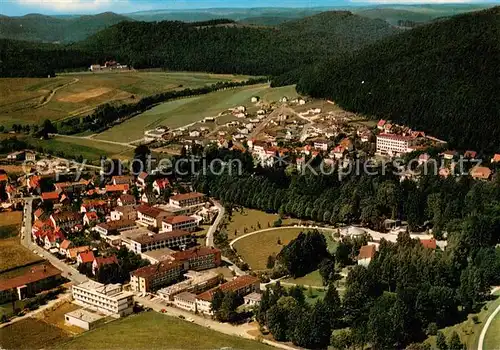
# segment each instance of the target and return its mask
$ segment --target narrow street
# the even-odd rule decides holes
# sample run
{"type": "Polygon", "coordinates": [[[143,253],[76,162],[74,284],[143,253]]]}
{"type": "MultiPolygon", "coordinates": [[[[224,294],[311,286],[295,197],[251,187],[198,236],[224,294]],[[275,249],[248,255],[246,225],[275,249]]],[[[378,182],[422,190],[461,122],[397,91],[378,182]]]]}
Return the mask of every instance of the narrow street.
{"type": "Polygon", "coordinates": [[[84,275],[80,274],[76,269],[68,265],[51,254],[33,242],[32,241],[32,206],[33,200],[37,197],[25,197],[24,199],[25,203],[23,211],[23,224],[21,234],[21,244],[27,248],[41,256],[57,268],[62,271],[62,276],[78,284],[86,281],[89,279],[84,275]]]}

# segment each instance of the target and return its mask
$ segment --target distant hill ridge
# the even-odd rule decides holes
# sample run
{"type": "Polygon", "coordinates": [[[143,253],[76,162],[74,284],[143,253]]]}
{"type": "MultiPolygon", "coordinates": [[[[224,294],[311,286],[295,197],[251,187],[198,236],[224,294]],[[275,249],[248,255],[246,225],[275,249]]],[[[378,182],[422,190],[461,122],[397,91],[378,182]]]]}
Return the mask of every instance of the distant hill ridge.
{"type": "Polygon", "coordinates": [[[498,71],[500,64],[500,6],[490,9],[456,16],[446,20],[440,20],[373,43],[346,57],[338,57],[330,62],[321,64],[301,76],[298,86],[300,92],[319,97],[331,99],[347,109],[390,119],[431,133],[447,140],[455,147],[476,147],[475,151],[500,152],[500,105],[498,71]]]}

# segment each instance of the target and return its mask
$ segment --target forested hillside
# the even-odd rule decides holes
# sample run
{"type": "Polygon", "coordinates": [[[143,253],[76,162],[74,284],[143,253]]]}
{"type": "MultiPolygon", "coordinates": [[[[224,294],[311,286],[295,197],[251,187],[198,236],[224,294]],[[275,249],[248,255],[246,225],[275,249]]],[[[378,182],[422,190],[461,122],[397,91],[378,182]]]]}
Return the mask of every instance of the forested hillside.
{"type": "Polygon", "coordinates": [[[360,50],[352,55],[320,65],[307,74],[303,74],[298,86],[301,93],[332,99],[346,109],[382,117],[426,131],[449,141],[453,146],[462,148],[473,147],[479,151],[500,151],[500,106],[498,70],[500,63],[500,6],[484,11],[462,15],[421,27],[383,40],[360,50]]]}
{"type": "Polygon", "coordinates": [[[73,42],[82,40],[95,33],[110,26],[123,21],[131,21],[130,18],[110,12],[94,15],[89,15],[77,17],[61,18],[36,14],[32,14],[20,17],[10,17],[4,16],[0,17],[0,38],[31,41],[48,42],[73,42]]]}
{"type": "Polygon", "coordinates": [[[196,26],[191,23],[175,22],[122,22],[97,33],[86,40],[70,46],[58,45],[33,45],[4,41],[2,46],[10,53],[2,58],[4,67],[2,75],[13,76],[33,75],[33,70],[25,67],[39,67],[42,76],[47,74],[47,66],[55,70],[86,66],[94,62],[102,62],[107,59],[114,59],[137,68],[161,67],[176,70],[186,70],[263,75],[277,75],[299,67],[317,62],[325,58],[348,53],[398,31],[384,22],[360,17],[347,12],[327,12],[307,19],[289,22],[276,28],[233,26],[196,26]],[[41,61],[36,54],[37,49],[42,56],[54,54],[56,59],[61,50],[65,53],[59,64],[51,65],[52,59],[41,61]],[[71,63],[64,57],[72,52],[78,54],[71,63]],[[18,65],[20,59],[26,65],[18,65]],[[30,54],[26,56],[25,51],[30,49],[30,54]]]}

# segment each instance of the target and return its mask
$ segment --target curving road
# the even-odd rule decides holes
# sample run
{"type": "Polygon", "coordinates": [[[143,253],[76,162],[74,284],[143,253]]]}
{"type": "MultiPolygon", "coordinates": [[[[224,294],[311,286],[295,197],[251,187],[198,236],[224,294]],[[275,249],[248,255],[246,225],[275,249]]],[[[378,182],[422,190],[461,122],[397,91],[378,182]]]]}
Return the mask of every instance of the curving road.
{"type": "Polygon", "coordinates": [[[214,222],[210,227],[207,232],[205,245],[209,247],[213,247],[214,246],[214,242],[213,240],[214,234],[223,218],[225,214],[225,210],[223,206],[218,202],[217,201],[213,201],[214,205],[218,208],[218,212],[217,216],[214,222]]]}
{"type": "MultiPolygon", "coordinates": [[[[478,350],[483,350],[484,342],[485,337],[487,333],[489,327],[493,321],[495,317],[500,311],[500,305],[497,306],[497,307],[487,320],[481,332],[478,343],[478,350]]],[[[500,290],[500,285],[499,287],[495,287],[491,292],[491,294],[493,294],[500,290]]]]}

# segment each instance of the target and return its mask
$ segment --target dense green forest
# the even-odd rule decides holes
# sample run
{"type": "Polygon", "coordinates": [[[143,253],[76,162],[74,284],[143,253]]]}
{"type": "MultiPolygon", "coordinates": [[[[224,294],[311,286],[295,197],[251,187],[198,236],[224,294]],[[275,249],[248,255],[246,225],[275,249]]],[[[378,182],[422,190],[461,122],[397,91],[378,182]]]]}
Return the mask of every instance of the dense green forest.
{"type": "Polygon", "coordinates": [[[110,12],[100,14],[80,16],[65,18],[60,18],[36,14],[32,14],[19,17],[10,17],[4,16],[0,17],[0,38],[30,41],[51,42],[73,42],[80,41],[97,32],[110,26],[123,21],[130,21],[130,18],[110,12]]]}
{"type": "Polygon", "coordinates": [[[103,62],[108,59],[114,59],[137,68],[161,67],[173,70],[189,70],[228,73],[240,73],[258,75],[276,75],[307,64],[311,64],[326,57],[334,57],[359,48],[398,31],[382,21],[365,18],[341,11],[324,13],[305,19],[286,23],[276,28],[229,26],[198,26],[191,23],[175,22],[122,22],[97,33],[86,40],[73,45],[32,44],[7,40],[2,41],[2,65],[0,76],[29,76],[36,75],[45,76],[50,69],[54,70],[88,66],[92,63],[103,62]]]}
{"type": "Polygon", "coordinates": [[[500,129],[499,114],[500,107],[498,69],[500,65],[500,6],[485,11],[457,16],[447,20],[420,27],[393,37],[387,38],[360,50],[352,55],[320,65],[302,75],[297,88],[301,93],[335,100],[339,105],[347,109],[385,118],[423,130],[446,140],[455,147],[464,148],[471,147],[479,151],[499,152],[500,129]]]}
{"type": "MultiPolygon", "coordinates": [[[[436,175],[423,175],[417,182],[406,180],[402,182],[387,168],[385,174],[379,168],[378,175],[356,174],[354,172],[340,180],[336,171],[328,175],[297,174],[281,166],[263,169],[254,166],[248,153],[210,148],[204,152],[208,164],[214,158],[225,160],[227,165],[221,176],[219,168],[196,174],[194,182],[196,189],[220,200],[227,206],[239,205],[295,217],[333,224],[361,223],[378,229],[385,218],[406,219],[412,229],[431,227],[437,239],[447,238],[446,250],[427,248],[407,233],[401,233],[395,243],[382,240],[378,251],[368,267],[355,266],[348,274],[342,301],[332,284],[336,278],[331,268],[337,263],[341,266],[353,264],[351,257],[359,252],[359,244],[344,238],[333,256],[329,255],[322,235],[314,232],[304,233],[284,247],[276,259],[276,264],[282,264],[291,275],[300,276],[318,267],[325,284],[329,285],[326,297],[312,306],[307,304],[299,291],[288,291],[277,285],[265,292],[257,312],[257,318],[260,324],[268,328],[275,338],[309,348],[324,348],[330,344],[337,348],[363,347],[369,343],[374,349],[404,348],[410,344],[421,342],[429,335],[436,335],[438,329],[464,320],[468,313],[478,310],[489,295],[489,286],[500,284],[500,250],[494,248],[500,241],[500,181],[486,182],[474,181],[469,177],[443,179],[436,175]],[[231,159],[239,159],[243,165],[239,174],[234,171],[235,163],[231,159]],[[348,327],[343,336],[330,331],[348,327]]],[[[448,342],[459,350],[457,339],[449,338],[448,342]]]]}

